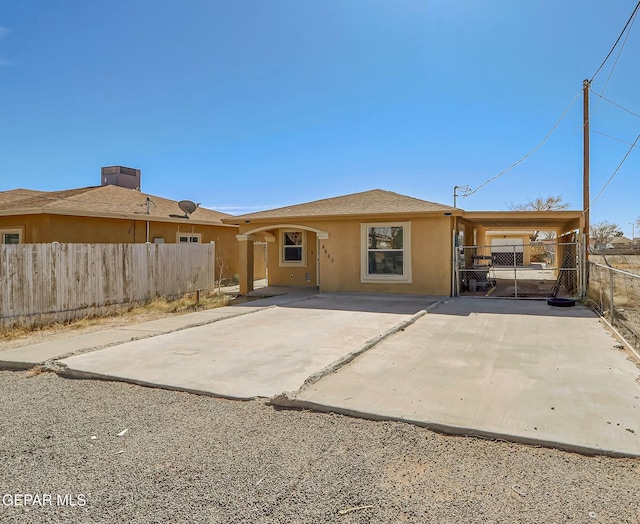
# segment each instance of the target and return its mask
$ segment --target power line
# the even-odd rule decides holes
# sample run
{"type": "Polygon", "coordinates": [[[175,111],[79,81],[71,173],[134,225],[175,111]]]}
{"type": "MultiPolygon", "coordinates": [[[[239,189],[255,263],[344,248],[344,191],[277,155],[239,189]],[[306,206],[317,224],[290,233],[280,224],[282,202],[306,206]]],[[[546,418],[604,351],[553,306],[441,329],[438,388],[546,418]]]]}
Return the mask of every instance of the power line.
{"type": "MultiPolygon", "coordinates": [[[[609,59],[625,33],[626,35],[618,53],[612,68],[602,89],[602,93],[604,93],[612,77],[630,34],[637,13],[640,7],[640,0],[636,5],[633,11],[615,42],[607,55],[592,77],[587,83],[588,89],[593,92],[590,87],[596,77],[609,59]]],[[[640,133],[631,145],[623,158],[600,191],[584,210],[582,214],[586,215],[611,183],[633,150],[640,139],[640,133]]],[[[596,110],[601,100],[605,100],[622,109],[636,116],[640,116],[625,108],[605,98],[602,94],[595,93],[599,98],[593,110],[596,110]]],[[[614,140],[623,141],[616,138],[597,131],[594,132],[608,137],[614,140]]],[[[594,115],[592,113],[590,118],[594,115]]]]}
{"type": "Polygon", "coordinates": [[[616,41],[607,55],[592,77],[589,82],[591,83],[595,78],[604,66],[608,60],[618,44],[622,37],[633,20],[640,7],[640,1],[639,1],[621,32],[616,41]]]}
{"type": "Polygon", "coordinates": [[[637,117],[640,117],[640,114],[636,113],[621,105],[616,103],[605,97],[601,94],[595,92],[595,91],[591,90],[591,92],[603,100],[627,112],[637,117]]]}
{"type": "MultiPolygon", "coordinates": [[[[495,176],[489,179],[472,191],[463,197],[472,195],[482,188],[500,177],[516,167],[539,149],[550,137],[564,118],[575,102],[581,92],[580,90],[575,96],[546,136],[529,152],[513,164],[495,176]]],[[[609,59],[625,33],[633,24],[636,15],[640,7],[640,0],[630,16],[616,41],[605,58],[592,77],[588,82],[590,86],[593,81],[609,59]]],[[[628,32],[604,87],[606,89],[626,43],[629,34],[628,32]]],[[[640,136],[640,134],[625,157],[603,189],[595,199],[599,197],[625,161],[631,151],[635,148],[640,136]]],[[[636,116],[640,116],[627,109],[612,102],[605,98],[601,94],[595,93],[599,97],[627,111],[636,116]]]]}
{"type": "Polygon", "coordinates": [[[577,93],[563,112],[558,120],[542,141],[537,144],[534,148],[513,164],[495,176],[486,181],[468,194],[467,196],[471,196],[483,187],[505,174],[516,167],[539,149],[550,137],[564,118],[582,92],[582,90],[577,93]]]}
{"type": "MultiPolygon", "coordinates": [[[[610,135],[593,129],[591,127],[591,131],[595,133],[616,141],[623,143],[627,145],[631,145],[632,143],[627,141],[610,135]]],[[[636,148],[640,148],[639,146],[635,146],[636,148]]]]}
{"type": "Polygon", "coordinates": [[[637,143],[640,139],[640,134],[639,134],[617,167],[613,173],[609,178],[603,187],[597,195],[591,202],[588,208],[583,211],[583,216],[592,207],[602,194],[617,174],[620,169],[632,151],[636,146],[637,143]]]}
{"type": "MultiPolygon", "coordinates": [[[[602,89],[602,93],[604,93],[612,77],[625,46],[627,42],[629,36],[631,32],[631,29],[635,20],[635,17],[632,17],[633,19],[630,25],[623,42],[617,55],[614,63],[612,68],[602,89]]],[[[591,113],[592,115],[597,109],[599,105],[600,100],[599,98],[596,104],[591,113]]],[[[591,81],[588,85],[591,86],[591,81]]]]}

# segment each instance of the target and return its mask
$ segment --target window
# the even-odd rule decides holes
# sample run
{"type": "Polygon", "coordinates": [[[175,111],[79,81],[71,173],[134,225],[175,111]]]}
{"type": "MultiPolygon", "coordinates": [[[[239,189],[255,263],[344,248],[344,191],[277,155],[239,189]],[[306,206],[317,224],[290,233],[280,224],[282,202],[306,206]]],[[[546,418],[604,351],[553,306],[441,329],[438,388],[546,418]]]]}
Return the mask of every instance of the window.
{"type": "Polygon", "coordinates": [[[178,233],[177,236],[177,242],[180,243],[197,243],[201,242],[201,236],[200,234],[190,233],[178,233]]]}
{"type": "Polygon", "coordinates": [[[306,254],[305,250],[306,238],[306,232],[302,230],[281,230],[280,266],[306,266],[306,254]]]}
{"type": "Polygon", "coordinates": [[[22,241],[22,229],[5,229],[0,231],[0,237],[1,241],[0,243],[5,244],[20,244],[22,241]]]}
{"type": "Polygon", "coordinates": [[[411,282],[411,258],[410,251],[411,233],[409,221],[399,223],[362,224],[361,228],[362,242],[362,262],[361,281],[366,282],[411,282]]]}

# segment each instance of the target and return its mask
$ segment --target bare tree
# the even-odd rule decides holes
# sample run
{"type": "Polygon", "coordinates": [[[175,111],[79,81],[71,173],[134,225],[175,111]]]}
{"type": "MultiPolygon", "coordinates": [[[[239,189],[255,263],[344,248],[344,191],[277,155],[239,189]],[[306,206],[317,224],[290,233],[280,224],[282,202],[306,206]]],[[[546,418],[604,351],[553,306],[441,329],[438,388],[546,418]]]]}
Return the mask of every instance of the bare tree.
{"type": "Polygon", "coordinates": [[[229,267],[226,261],[226,253],[225,244],[221,242],[218,236],[215,243],[215,269],[217,269],[217,274],[218,278],[215,281],[215,285],[218,294],[222,294],[222,286],[227,278],[227,271],[229,267]]]}
{"type": "Polygon", "coordinates": [[[564,202],[561,196],[549,196],[545,198],[539,197],[534,199],[530,199],[525,203],[516,204],[512,203],[509,204],[512,210],[523,211],[543,211],[564,210],[569,207],[569,203],[564,202]]]}
{"type": "Polygon", "coordinates": [[[556,238],[557,236],[556,232],[554,231],[545,231],[543,232],[542,233],[542,239],[545,240],[552,240],[556,238]]]}
{"type": "Polygon", "coordinates": [[[590,230],[590,236],[594,241],[596,248],[606,245],[609,240],[615,236],[620,229],[619,225],[604,220],[602,221],[591,225],[590,230]]]}
{"type": "MultiPolygon", "coordinates": [[[[525,203],[516,204],[510,203],[509,205],[512,210],[519,211],[549,211],[564,210],[569,207],[569,203],[564,202],[561,196],[556,196],[538,197],[534,199],[530,199],[525,203]]],[[[540,231],[533,231],[531,237],[531,241],[536,241],[540,235],[540,231]]],[[[544,236],[548,239],[555,238],[555,232],[549,232],[544,236]]]]}

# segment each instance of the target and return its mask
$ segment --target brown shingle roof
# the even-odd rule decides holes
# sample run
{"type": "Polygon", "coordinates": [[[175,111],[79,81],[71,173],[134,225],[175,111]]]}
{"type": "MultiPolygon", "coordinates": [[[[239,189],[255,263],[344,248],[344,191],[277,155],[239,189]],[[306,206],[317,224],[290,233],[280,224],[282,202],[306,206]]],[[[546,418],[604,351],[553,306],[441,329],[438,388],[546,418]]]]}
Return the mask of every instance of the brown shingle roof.
{"type": "Polygon", "coordinates": [[[238,223],[248,220],[314,217],[324,217],[395,214],[400,214],[461,211],[457,208],[427,201],[379,189],[314,201],[297,205],[283,207],[271,210],[246,214],[223,220],[227,223],[238,223]]]}
{"type": "MultiPolygon", "coordinates": [[[[48,213],[83,216],[120,217],[147,219],[154,221],[169,221],[183,215],[176,201],[113,185],[106,185],[51,192],[17,189],[0,193],[0,215],[34,213],[48,213]],[[148,215],[146,202],[147,195],[156,206],[150,205],[148,215]]],[[[221,219],[232,216],[225,213],[198,207],[189,220],[193,222],[223,225],[221,219]]]]}

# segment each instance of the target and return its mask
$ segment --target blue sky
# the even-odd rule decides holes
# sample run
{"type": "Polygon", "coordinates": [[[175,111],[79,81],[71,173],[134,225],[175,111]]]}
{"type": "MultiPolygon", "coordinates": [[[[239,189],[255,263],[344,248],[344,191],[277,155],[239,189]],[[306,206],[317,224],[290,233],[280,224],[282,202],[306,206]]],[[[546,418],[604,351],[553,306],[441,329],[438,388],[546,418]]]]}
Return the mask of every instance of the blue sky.
{"type": "MultiPolygon", "coordinates": [[[[378,188],[452,205],[453,185],[479,186],[521,158],[544,138],[574,97],[576,101],[551,137],[536,153],[510,171],[457,204],[468,210],[508,209],[510,203],[559,194],[576,210],[582,206],[582,101],[580,95],[583,79],[593,76],[636,6],[636,0],[542,0],[530,2],[507,0],[410,1],[406,0],[265,1],[169,0],[26,0],[4,3],[0,15],[0,191],[18,187],[52,190],[98,185],[101,166],[118,164],[142,169],[142,191],[173,199],[190,199],[212,208],[235,214],[378,188]]],[[[640,118],[592,95],[591,195],[595,198],[640,133],[640,118]]],[[[593,82],[592,90],[640,115],[640,26],[632,27],[621,54],[615,53],[593,82]]],[[[620,224],[628,236],[638,216],[640,149],[636,147],[592,209],[592,222],[606,219],[620,224]]]]}

